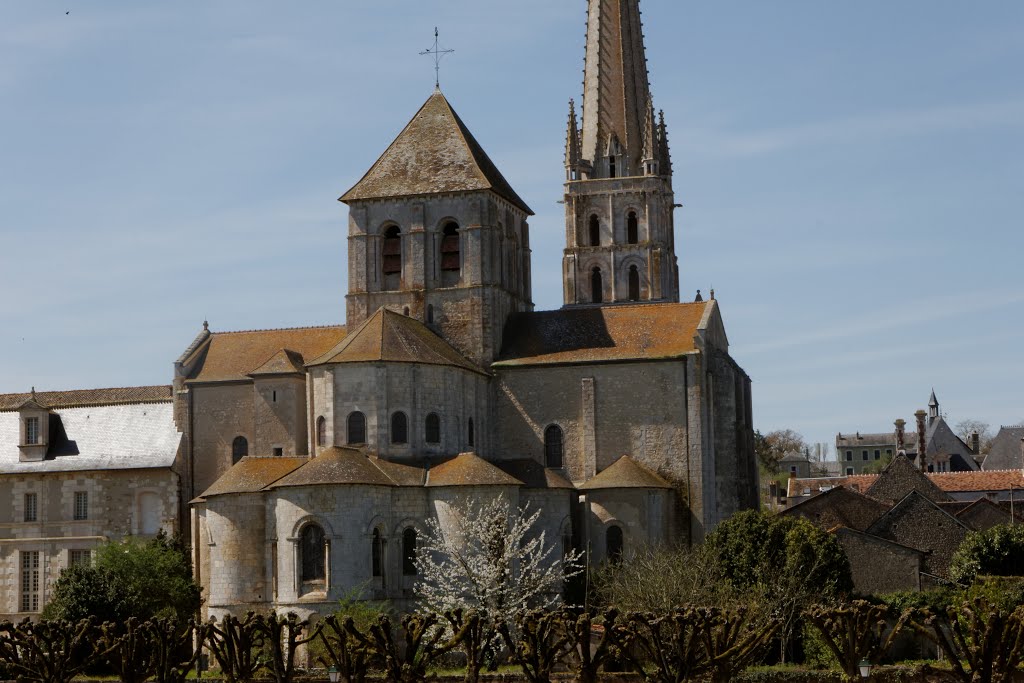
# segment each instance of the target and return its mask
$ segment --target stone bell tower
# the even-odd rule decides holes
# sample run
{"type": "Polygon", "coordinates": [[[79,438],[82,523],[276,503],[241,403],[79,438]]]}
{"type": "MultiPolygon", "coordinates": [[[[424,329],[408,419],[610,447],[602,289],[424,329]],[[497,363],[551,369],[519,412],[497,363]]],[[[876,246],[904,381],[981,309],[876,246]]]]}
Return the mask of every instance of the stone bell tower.
{"type": "Polygon", "coordinates": [[[575,305],[627,302],[679,302],[677,261],[674,242],[674,200],[667,130],[663,113],[656,115],[649,87],[638,0],[589,0],[582,123],[580,127],[574,103],[570,102],[566,150],[566,246],[563,262],[564,304],[575,305]]]}

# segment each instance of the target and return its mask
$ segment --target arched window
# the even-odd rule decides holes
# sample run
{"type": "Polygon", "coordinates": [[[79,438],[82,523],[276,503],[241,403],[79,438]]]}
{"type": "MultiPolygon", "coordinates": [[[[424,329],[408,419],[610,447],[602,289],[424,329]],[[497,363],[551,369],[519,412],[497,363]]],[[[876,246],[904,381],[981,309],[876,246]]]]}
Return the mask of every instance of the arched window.
{"type": "Polygon", "coordinates": [[[600,223],[597,215],[591,215],[589,221],[589,230],[590,246],[600,246],[600,223]]]}
{"type": "Polygon", "coordinates": [[[408,420],[406,414],[400,411],[394,413],[391,418],[391,443],[396,444],[404,444],[408,443],[408,420]]]}
{"type": "Polygon", "coordinates": [[[385,230],[382,249],[382,271],[384,278],[384,284],[387,289],[397,289],[399,285],[402,266],[401,239],[401,230],[396,226],[391,226],[385,230]]]}
{"type": "Polygon", "coordinates": [[[599,304],[603,302],[603,282],[600,268],[596,267],[592,271],[591,277],[592,299],[592,303],[596,303],[599,304]]]}
{"type": "Polygon", "coordinates": [[[459,271],[461,266],[460,261],[460,249],[459,226],[453,222],[448,222],[443,226],[440,250],[441,254],[441,271],[459,271]]]}
{"type": "Polygon", "coordinates": [[[316,442],[317,446],[322,446],[326,445],[327,438],[326,421],[325,416],[318,416],[316,423],[316,442]]]}
{"type": "Polygon", "coordinates": [[[469,418],[468,423],[468,446],[475,446],[474,422],[472,418],[469,418]]]}
{"type": "Polygon", "coordinates": [[[324,581],[326,577],[326,542],[323,528],[316,524],[307,524],[300,533],[300,577],[302,582],[324,581]]]}
{"type": "Polygon", "coordinates": [[[561,468],[563,465],[563,434],[561,428],[556,425],[550,425],[545,429],[544,438],[545,466],[551,468],[561,468]]]}
{"type": "Polygon", "coordinates": [[[623,532],[620,526],[608,526],[606,533],[606,557],[609,562],[616,564],[621,561],[623,552],[623,532]]]}
{"type": "Polygon", "coordinates": [[[434,324],[434,308],[432,304],[427,306],[427,324],[434,324]]]}
{"type": "Polygon", "coordinates": [[[628,277],[629,299],[631,301],[639,301],[640,297],[640,278],[638,269],[636,265],[631,265],[629,271],[628,277]]]}
{"type": "Polygon", "coordinates": [[[410,527],[403,531],[402,539],[403,575],[408,576],[412,576],[417,574],[416,559],[417,532],[414,528],[410,527]]]}
{"type": "Polygon", "coordinates": [[[425,441],[429,444],[439,444],[441,440],[440,435],[440,418],[435,412],[427,415],[425,422],[425,441]]]}
{"type": "Polygon", "coordinates": [[[636,212],[630,211],[627,216],[627,240],[628,244],[638,244],[638,220],[636,212]]]}
{"type": "Polygon", "coordinates": [[[384,541],[381,533],[379,529],[374,529],[372,534],[371,553],[372,577],[384,577],[384,541]]]}
{"type": "Polygon", "coordinates": [[[235,464],[243,457],[248,456],[248,440],[243,436],[237,436],[232,443],[232,463],[235,464]]]}
{"type": "Polygon", "coordinates": [[[358,411],[349,414],[347,421],[347,443],[351,445],[366,444],[366,422],[364,414],[358,411]]]}

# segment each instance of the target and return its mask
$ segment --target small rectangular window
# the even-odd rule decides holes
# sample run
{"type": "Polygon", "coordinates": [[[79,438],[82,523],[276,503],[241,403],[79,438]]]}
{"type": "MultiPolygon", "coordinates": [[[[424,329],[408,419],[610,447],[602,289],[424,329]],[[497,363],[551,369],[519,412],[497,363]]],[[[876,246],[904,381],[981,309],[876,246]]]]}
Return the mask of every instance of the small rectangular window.
{"type": "Polygon", "coordinates": [[[283,448],[281,447],[273,447],[272,452],[274,457],[282,457],[283,455],[283,448]]]}
{"type": "Polygon", "coordinates": [[[847,467],[846,470],[846,475],[849,476],[854,474],[854,469],[851,467],[847,467]]]}
{"type": "Polygon", "coordinates": [[[846,451],[846,460],[848,461],[852,461],[853,455],[852,451],[846,451]]]}
{"type": "Polygon", "coordinates": [[[21,589],[20,612],[37,612],[39,608],[40,566],[40,551],[22,551],[21,556],[21,589]]]}
{"type": "Polygon", "coordinates": [[[37,493],[31,492],[24,495],[24,522],[36,522],[38,518],[38,506],[37,493]]]}
{"type": "Polygon", "coordinates": [[[92,555],[91,554],[91,550],[69,550],[69,567],[82,566],[87,566],[91,564],[92,555]]]}
{"type": "Polygon", "coordinates": [[[874,459],[876,460],[880,460],[881,455],[881,451],[879,450],[875,450],[874,453],[874,459]]]}
{"type": "Polygon", "coordinates": [[[25,419],[25,445],[38,445],[40,442],[40,419],[37,417],[29,417],[25,419]]]}
{"type": "Polygon", "coordinates": [[[893,450],[891,449],[886,449],[886,454],[889,458],[890,457],[893,455],[893,450]]]}
{"type": "Polygon", "coordinates": [[[869,458],[869,454],[867,450],[863,450],[865,451],[862,451],[862,459],[866,462],[869,458]]]}
{"type": "Polygon", "coordinates": [[[79,491],[74,493],[74,500],[73,519],[77,521],[83,520],[87,520],[89,515],[88,492],[79,491]]]}

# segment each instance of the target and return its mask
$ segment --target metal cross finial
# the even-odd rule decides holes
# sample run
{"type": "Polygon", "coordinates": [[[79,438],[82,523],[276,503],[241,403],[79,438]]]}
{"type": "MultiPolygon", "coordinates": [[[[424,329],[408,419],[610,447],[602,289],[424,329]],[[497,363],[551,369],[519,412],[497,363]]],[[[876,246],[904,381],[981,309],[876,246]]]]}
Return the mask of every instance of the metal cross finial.
{"type": "Polygon", "coordinates": [[[454,49],[442,49],[439,45],[439,31],[435,26],[435,41],[433,48],[425,50],[419,53],[421,55],[433,55],[435,63],[435,87],[439,89],[439,77],[440,63],[443,57],[454,52],[454,49]]]}

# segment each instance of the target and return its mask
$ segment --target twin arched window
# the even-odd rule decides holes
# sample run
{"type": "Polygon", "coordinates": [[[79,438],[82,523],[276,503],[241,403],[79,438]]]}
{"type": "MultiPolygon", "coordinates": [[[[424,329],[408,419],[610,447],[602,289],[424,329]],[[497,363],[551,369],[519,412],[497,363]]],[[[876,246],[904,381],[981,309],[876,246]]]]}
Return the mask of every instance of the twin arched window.
{"type": "Polygon", "coordinates": [[[307,524],[300,533],[300,581],[305,582],[324,581],[326,577],[326,540],[323,528],[316,524],[307,524]]]}
{"type": "Polygon", "coordinates": [[[232,464],[238,463],[240,459],[248,455],[248,440],[243,436],[236,436],[232,443],[232,464]]]}
{"type": "Polygon", "coordinates": [[[545,429],[544,438],[545,466],[549,468],[561,468],[563,465],[563,433],[560,427],[556,425],[550,425],[545,429]]]}
{"type": "Polygon", "coordinates": [[[408,418],[404,412],[395,412],[391,418],[391,444],[408,444],[408,418]]]}
{"type": "Polygon", "coordinates": [[[347,421],[347,444],[352,445],[360,445],[366,443],[366,421],[365,416],[362,412],[356,411],[349,414],[347,421]]]}
{"type": "Polygon", "coordinates": [[[441,435],[440,418],[436,413],[432,413],[427,416],[425,422],[425,441],[429,444],[439,444],[441,440],[441,435]]]}

